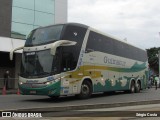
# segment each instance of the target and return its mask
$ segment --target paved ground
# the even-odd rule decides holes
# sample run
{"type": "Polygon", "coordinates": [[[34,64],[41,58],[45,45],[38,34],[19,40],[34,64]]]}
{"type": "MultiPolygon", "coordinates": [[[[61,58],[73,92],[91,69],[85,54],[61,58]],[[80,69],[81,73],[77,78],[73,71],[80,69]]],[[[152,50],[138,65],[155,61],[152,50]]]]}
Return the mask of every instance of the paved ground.
{"type": "MultiPolygon", "coordinates": [[[[130,107],[132,106],[119,107],[103,109],[98,109],[86,110],[84,111],[91,111],[95,111],[94,114],[99,114],[98,110],[99,111],[118,111],[116,112],[120,111],[120,112],[125,110],[126,112],[128,111],[132,111],[130,112],[136,111],[134,114],[134,116],[128,117],[119,117],[119,116],[121,113],[114,115],[116,116],[107,117],[101,116],[103,117],[45,117],[34,119],[37,120],[159,120],[160,118],[160,104],[152,104],[150,105],[142,105],[134,106],[130,107]],[[151,114],[156,113],[154,114],[158,114],[158,117],[136,117],[136,116],[137,110],[139,114],[140,113],[142,114],[146,112],[151,114]]],[[[8,120],[21,119],[19,118],[6,118],[8,120]]],[[[27,118],[27,120],[30,119],[28,120],[33,120],[33,118],[27,118]]],[[[0,118],[0,119],[4,119],[4,118],[0,118]]],[[[83,111],[85,110],[81,110],[82,111],[83,111]]],[[[108,115],[108,112],[107,113],[108,115]]]]}
{"type": "Polygon", "coordinates": [[[117,93],[113,95],[110,94],[106,95],[100,94],[94,95],[90,98],[92,99],[80,100],[78,99],[73,96],[69,97],[61,97],[60,99],[56,100],[51,99],[47,96],[38,96],[28,95],[30,96],[17,95],[11,94],[13,95],[0,95],[0,110],[14,109],[27,108],[37,108],[61,106],[70,106],[79,105],[98,104],[108,104],[119,103],[132,102],[145,101],[160,100],[160,89],[156,90],[153,87],[152,89],[148,89],[144,90],[140,93],[131,94],[121,93],[117,93]]]}
{"type": "MultiPolygon", "coordinates": [[[[26,108],[49,108],[55,106],[59,107],[60,106],[66,106],[83,105],[94,104],[92,105],[99,104],[109,104],[133,102],[146,101],[160,100],[160,89],[156,90],[153,87],[152,89],[148,89],[144,90],[140,93],[132,94],[121,93],[102,95],[104,94],[97,94],[92,96],[91,99],[81,100],[79,100],[73,96],[69,97],[61,97],[60,99],[56,100],[51,99],[46,96],[28,96],[18,95],[14,94],[0,95],[0,111],[6,110],[26,108]]],[[[42,117],[44,118],[37,118],[36,120],[83,120],[129,120],[159,120],[160,118],[154,117],[155,118],[147,117],[143,118],[127,117],[52,117],[46,118],[42,117]]],[[[160,105],[158,104],[150,106],[149,107],[145,106],[134,107],[134,106],[121,107],[111,108],[107,108],[107,110],[113,111],[124,110],[122,111],[135,110],[139,110],[146,111],[144,110],[160,111],[160,105]]],[[[19,119],[21,118],[0,118],[1,119],[8,120],[12,120],[19,119]]],[[[28,120],[33,120],[33,118],[32,118],[28,120]]],[[[18,92],[16,91],[16,89],[14,93],[18,92]]],[[[98,110],[96,110],[97,112],[98,115],[98,110]]],[[[11,92],[13,91],[9,91],[7,92],[11,92]]],[[[96,112],[93,113],[96,114],[96,112]]]]}

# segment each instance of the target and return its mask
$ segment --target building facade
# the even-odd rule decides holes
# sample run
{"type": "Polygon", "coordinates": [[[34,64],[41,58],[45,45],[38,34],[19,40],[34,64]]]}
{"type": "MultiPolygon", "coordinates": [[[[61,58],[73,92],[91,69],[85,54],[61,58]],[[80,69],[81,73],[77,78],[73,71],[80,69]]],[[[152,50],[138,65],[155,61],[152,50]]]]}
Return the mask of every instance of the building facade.
{"type": "Polygon", "coordinates": [[[0,52],[0,88],[4,87],[3,86],[3,76],[6,70],[9,70],[10,72],[9,88],[17,88],[18,76],[19,71],[20,67],[21,55],[21,51],[18,51],[18,52],[14,54],[14,60],[12,61],[9,60],[9,52],[14,48],[24,45],[26,37],[29,33],[32,30],[38,27],[43,26],[60,23],[64,23],[67,22],[67,0],[0,0],[0,52]]]}

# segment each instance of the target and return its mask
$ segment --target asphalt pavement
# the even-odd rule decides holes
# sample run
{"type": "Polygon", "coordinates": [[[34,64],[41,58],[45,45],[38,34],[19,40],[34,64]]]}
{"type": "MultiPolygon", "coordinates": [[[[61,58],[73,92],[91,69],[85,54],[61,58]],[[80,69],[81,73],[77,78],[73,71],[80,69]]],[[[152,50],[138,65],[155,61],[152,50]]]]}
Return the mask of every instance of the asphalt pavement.
{"type": "Polygon", "coordinates": [[[48,108],[48,110],[58,109],[60,107],[64,109],[64,107],[68,109],[77,108],[77,106],[82,106],[82,107],[78,109],[86,109],[86,105],[87,107],[91,106],[97,107],[96,105],[101,105],[98,107],[111,107],[124,106],[128,103],[132,105],[137,105],[137,103],[146,104],[160,103],[160,89],[155,90],[155,88],[151,88],[153,89],[147,89],[140,92],[142,93],[137,93],[131,94],[122,92],[118,92],[114,94],[94,94],[90,99],[80,100],[73,96],[65,97],[60,97],[58,100],[52,99],[47,96],[43,96],[27,95],[7,94],[9,95],[0,95],[0,110],[20,109],[32,109],[39,110],[43,108],[45,109],[48,108]]]}
{"type": "MultiPolygon", "coordinates": [[[[105,95],[101,93],[92,95],[91,99],[80,100],[73,96],[65,97],[61,97],[58,99],[52,99],[47,96],[24,95],[17,95],[17,90],[12,91],[12,90],[8,91],[9,94],[4,95],[0,95],[0,111],[25,111],[23,110],[30,111],[47,111],[51,113],[54,111],[60,111],[65,112],[68,110],[81,110],[85,109],[85,112],[88,108],[90,110],[88,111],[95,110],[95,108],[98,113],[98,109],[100,109],[106,111],[105,109],[107,109],[113,111],[118,111],[118,109],[125,111],[126,111],[130,108],[131,109],[135,108],[137,110],[141,109],[134,106],[140,106],[149,104],[153,104],[151,108],[146,108],[149,110],[155,110],[160,111],[160,89],[155,90],[155,88],[150,88],[152,89],[146,89],[138,93],[131,94],[122,92],[117,92],[114,94],[109,94],[111,93],[105,94],[105,95]]],[[[75,118],[75,120],[80,120],[82,119],[78,117],[74,117],[68,118],[64,117],[58,118],[60,117],[57,117],[53,119],[56,120],[71,120],[75,118]]],[[[106,118],[106,117],[100,117],[100,119],[97,115],[97,117],[92,117],[91,119],[87,117],[83,118],[83,120],[97,120],[95,119],[105,120],[106,118]]],[[[130,119],[127,117],[128,118],[122,117],[107,117],[107,118],[108,119],[115,120],[130,119]]],[[[152,120],[157,119],[155,116],[152,120]]],[[[139,119],[144,119],[142,118],[136,118],[136,120],[139,119]]],[[[49,120],[53,118],[45,118],[49,120]]],[[[146,110],[145,106],[142,110],[145,108],[146,110]]],[[[133,119],[132,116],[131,119],[133,119]]]]}

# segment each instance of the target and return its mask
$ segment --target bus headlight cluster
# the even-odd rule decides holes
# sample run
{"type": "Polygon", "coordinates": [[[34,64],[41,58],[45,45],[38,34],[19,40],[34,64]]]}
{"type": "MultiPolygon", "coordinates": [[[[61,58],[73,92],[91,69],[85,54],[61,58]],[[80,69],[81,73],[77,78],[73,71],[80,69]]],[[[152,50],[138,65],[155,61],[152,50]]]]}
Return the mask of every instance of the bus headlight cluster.
{"type": "Polygon", "coordinates": [[[60,78],[50,81],[49,81],[44,84],[49,85],[59,81],[61,79],[60,78]]]}
{"type": "Polygon", "coordinates": [[[22,83],[24,82],[19,82],[20,85],[24,84],[22,83]]]}
{"type": "Polygon", "coordinates": [[[48,85],[52,83],[53,82],[47,82],[44,84],[48,85]]]}

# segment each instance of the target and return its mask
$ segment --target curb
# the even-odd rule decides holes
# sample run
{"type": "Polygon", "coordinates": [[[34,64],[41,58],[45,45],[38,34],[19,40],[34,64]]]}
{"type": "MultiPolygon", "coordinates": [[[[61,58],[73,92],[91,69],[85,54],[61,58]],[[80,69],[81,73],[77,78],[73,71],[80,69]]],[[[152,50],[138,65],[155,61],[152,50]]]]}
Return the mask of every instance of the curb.
{"type": "Polygon", "coordinates": [[[82,105],[66,106],[56,106],[52,107],[38,108],[32,108],[20,109],[16,109],[2,110],[5,111],[12,111],[10,112],[15,111],[13,112],[18,111],[16,112],[21,111],[28,111],[32,112],[30,111],[34,112],[32,111],[45,112],[61,112],[71,110],[79,110],[92,109],[107,108],[119,107],[128,106],[144,105],[151,104],[159,104],[160,102],[160,100],[152,100],[150,101],[141,101],[135,102],[135,101],[124,103],[114,103],[108,104],[104,103],[100,104],[88,104],[82,105]]]}

